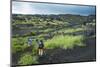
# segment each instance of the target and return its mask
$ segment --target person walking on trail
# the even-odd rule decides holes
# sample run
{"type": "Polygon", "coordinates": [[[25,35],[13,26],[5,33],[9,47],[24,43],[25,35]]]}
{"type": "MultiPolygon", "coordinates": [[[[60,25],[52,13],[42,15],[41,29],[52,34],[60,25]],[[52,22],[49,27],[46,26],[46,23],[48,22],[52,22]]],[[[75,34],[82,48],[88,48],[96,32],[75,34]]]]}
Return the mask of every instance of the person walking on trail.
{"type": "Polygon", "coordinates": [[[44,45],[43,40],[36,40],[38,45],[38,53],[41,57],[43,55],[44,51],[44,45]]]}
{"type": "Polygon", "coordinates": [[[30,36],[28,39],[28,46],[31,46],[32,44],[32,38],[30,36]]]}

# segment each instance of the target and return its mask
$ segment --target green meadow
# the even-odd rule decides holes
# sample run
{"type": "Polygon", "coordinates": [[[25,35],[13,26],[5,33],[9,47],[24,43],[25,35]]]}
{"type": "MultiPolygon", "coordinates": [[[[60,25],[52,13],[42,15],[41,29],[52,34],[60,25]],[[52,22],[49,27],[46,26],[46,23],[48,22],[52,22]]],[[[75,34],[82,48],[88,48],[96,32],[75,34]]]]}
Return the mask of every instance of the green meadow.
{"type": "Polygon", "coordinates": [[[96,34],[92,34],[90,33],[95,27],[95,18],[92,19],[94,20],[88,21],[84,20],[89,17],[88,16],[72,15],[66,15],[68,14],[62,15],[19,15],[21,14],[17,15],[15,14],[11,16],[13,17],[12,20],[12,35],[11,44],[12,56],[14,60],[12,62],[17,65],[24,65],[35,64],[39,64],[38,47],[38,43],[37,45],[36,39],[43,40],[45,48],[45,50],[51,49],[51,50],[59,48],[60,49],[68,50],[69,49],[74,50],[74,47],[83,47],[87,44],[84,43],[85,39],[89,37],[89,36],[93,36],[96,34]],[[28,38],[31,37],[32,37],[33,41],[32,40],[32,44],[30,47],[28,44],[28,38]],[[87,31],[89,30],[89,33],[87,34],[83,33],[87,31]],[[28,19],[25,19],[26,18],[28,19]]]}

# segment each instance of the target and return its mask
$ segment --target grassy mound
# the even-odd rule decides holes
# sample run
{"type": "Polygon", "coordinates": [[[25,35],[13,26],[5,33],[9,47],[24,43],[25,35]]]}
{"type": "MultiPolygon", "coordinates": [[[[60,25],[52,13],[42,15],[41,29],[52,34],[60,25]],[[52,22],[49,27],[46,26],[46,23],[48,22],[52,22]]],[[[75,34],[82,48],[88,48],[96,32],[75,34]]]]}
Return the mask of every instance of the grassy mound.
{"type": "Polygon", "coordinates": [[[60,35],[61,36],[56,36],[51,39],[50,39],[45,42],[45,47],[50,49],[57,48],[64,48],[62,49],[73,48],[75,45],[79,46],[83,46],[84,45],[83,42],[84,39],[83,36],[79,35],[80,36],[71,36],[73,35],[67,36],[69,35],[64,36],[60,35]]]}

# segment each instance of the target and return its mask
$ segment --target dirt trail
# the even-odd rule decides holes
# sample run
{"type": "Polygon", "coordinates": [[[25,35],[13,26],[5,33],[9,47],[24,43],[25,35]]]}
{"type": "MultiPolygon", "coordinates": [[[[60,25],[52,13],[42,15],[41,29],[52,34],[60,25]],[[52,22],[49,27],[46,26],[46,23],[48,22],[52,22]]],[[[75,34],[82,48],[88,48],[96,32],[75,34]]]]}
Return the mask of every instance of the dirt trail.
{"type": "Polygon", "coordinates": [[[75,49],[66,49],[68,50],[60,49],[55,49],[49,50],[51,49],[46,50],[46,55],[42,57],[40,57],[38,61],[39,61],[39,64],[43,64],[54,63],[58,63],[71,62],[86,61],[95,61],[96,59],[96,43],[95,38],[90,38],[86,40],[86,46],[84,47],[77,47],[79,46],[75,47],[73,48],[75,49]]]}

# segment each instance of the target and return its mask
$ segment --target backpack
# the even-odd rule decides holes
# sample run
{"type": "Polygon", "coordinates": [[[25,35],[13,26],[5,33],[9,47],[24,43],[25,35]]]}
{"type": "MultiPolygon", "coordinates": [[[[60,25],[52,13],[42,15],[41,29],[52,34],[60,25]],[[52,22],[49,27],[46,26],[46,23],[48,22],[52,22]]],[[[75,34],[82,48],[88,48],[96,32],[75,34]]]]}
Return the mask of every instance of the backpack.
{"type": "Polygon", "coordinates": [[[42,42],[39,41],[39,47],[43,47],[44,46],[42,42]]]}

